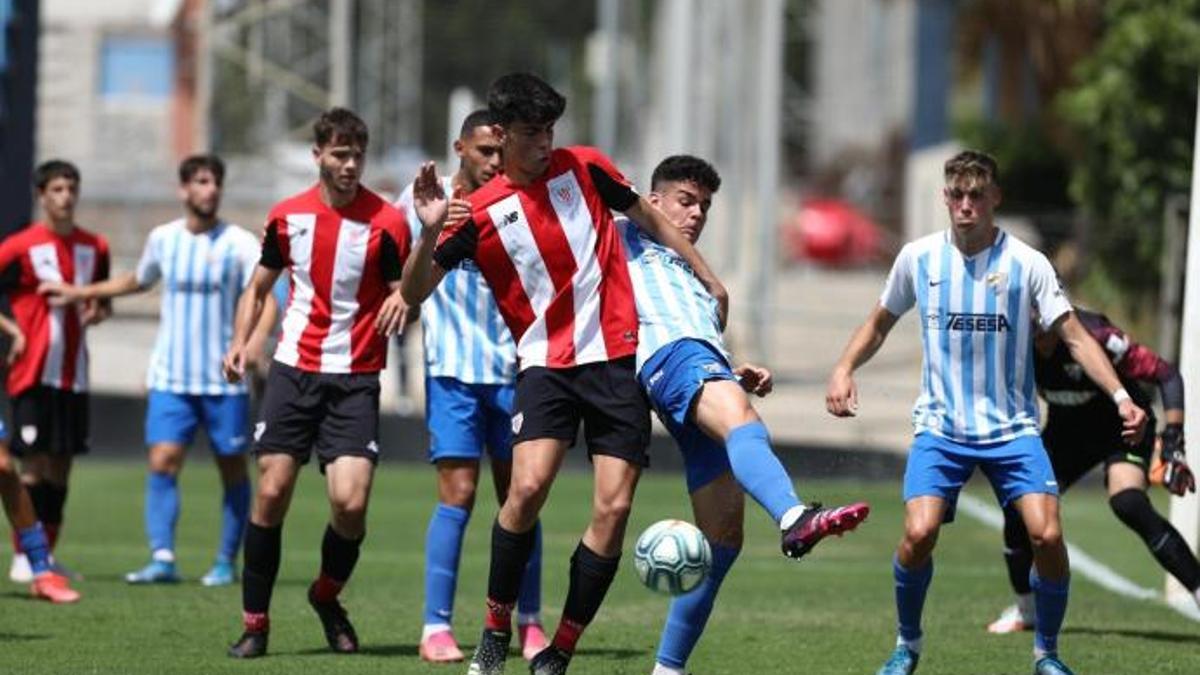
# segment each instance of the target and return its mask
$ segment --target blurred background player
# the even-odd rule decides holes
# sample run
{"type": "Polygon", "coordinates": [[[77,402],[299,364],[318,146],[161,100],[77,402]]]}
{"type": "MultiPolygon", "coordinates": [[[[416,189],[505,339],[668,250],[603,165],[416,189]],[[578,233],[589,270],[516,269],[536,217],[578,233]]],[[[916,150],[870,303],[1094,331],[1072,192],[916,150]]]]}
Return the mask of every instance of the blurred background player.
{"type": "Polygon", "coordinates": [[[922,389],[913,413],[915,433],[904,476],[905,528],[893,562],[899,630],[896,647],[879,675],[903,675],[916,671],[922,646],[921,613],[933,571],[932,554],[942,522],[951,522],[958,493],[978,465],[987,476],[1002,506],[1017,510],[1032,540],[1034,566],[1031,578],[1038,627],[1035,634],[1034,671],[1040,675],[1071,673],[1057,657],[1057,638],[1066,611],[1069,586],[1069,565],[1060,525],[1057,482],[1040,438],[1034,384],[1031,323],[1036,312],[1040,329],[1058,334],[1083,370],[1118,406],[1125,442],[1134,444],[1144,430],[1146,414],[1132,401],[1102,350],[1076,317],[1046,257],[995,226],[993,216],[1001,198],[996,161],[986,154],[967,150],[945,162],[943,195],[952,227],[906,244],[894,263],[878,305],[852,337],[828,382],[827,411],[841,417],[855,415],[858,397],[852,373],[874,356],[901,315],[918,304],[924,349],[922,389]]]}
{"type": "MultiPolygon", "coordinates": [[[[420,307],[426,370],[425,418],[431,439],[429,455],[437,470],[438,502],[430,518],[425,545],[425,602],[420,657],[431,662],[461,661],[464,657],[451,631],[454,600],[462,542],[475,499],[484,447],[490,455],[492,474],[498,500],[503,504],[512,472],[511,421],[516,365],[516,348],[485,279],[474,261],[465,260],[448,272],[432,294],[420,307]]],[[[492,127],[491,117],[486,109],[473,111],[464,120],[453,147],[461,163],[453,176],[441,178],[443,192],[465,197],[492,179],[501,167],[500,141],[492,127]]],[[[537,526],[533,550],[523,578],[517,604],[518,636],[527,660],[547,646],[540,620],[541,531],[537,526]]],[[[421,225],[413,206],[413,187],[409,184],[396,204],[405,212],[415,241],[421,236],[421,225]]]]}
{"type": "MultiPolygon", "coordinates": [[[[218,214],[225,172],[224,162],[212,154],[187,157],[179,166],[179,194],[186,216],[154,228],[147,239],[136,271],[86,286],[46,283],[41,290],[55,297],[54,304],[116,297],[148,291],[162,278],[165,287],[161,299],[159,328],[147,375],[147,404],[145,432],[149,463],[144,502],[144,521],[152,558],[146,566],[125,576],[129,583],[177,582],[175,533],[180,511],[178,476],[198,427],[203,427],[213,451],[223,486],[221,539],[214,564],[201,580],[205,586],[227,585],[235,581],[234,564],[249,510],[250,486],[244,453],[248,445],[249,397],[245,383],[227,383],[221,375],[221,361],[232,339],[237,298],[251,279],[262,249],[256,237],[245,229],[221,220],[218,214]]],[[[273,299],[269,299],[249,347],[255,361],[262,358],[263,346],[277,313],[273,299]]]]}
{"type": "Polygon", "coordinates": [[[282,270],[290,270],[292,289],[253,436],[260,477],[245,540],[243,584],[243,634],[227,651],[232,658],[253,658],[265,655],[268,642],[270,601],[280,562],[282,528],[299,472],[315,450],[325,480],[332,514],[323,536],[319,577],[308,587],[308,601],[320,619],[329,648],[336,653],[358,652],[358,637],[337,597],[354,570],[365,534],[366,511],[379,450],[379,372],[386,364],[387,339],[404,321],[405,308],[397,287],[410,240],[403,215],[360,183],[368,141],[367,125],[350,110],[334,108],[320,115],[314,126],[313,159],[320,173],[317,185],[276,205],[268,216],[261,259],[250,285],[239,300],[235,333],[224,363],[225,377],[236,382],[246,375],[251,330],[260,323],[260,310],[282,270]]]}
{"type": "MultiPolygon", "coordinates": [[[[713,569],[696,590],[672,600],[660,642],[654,675],[683,675],[686,662],[704,629],[722,581],[739,554],[743,540],[744,488],[770,515],[782,532],[782,551],[797,560],[825,536],[853,530],[870,512],[865,502],[832,509],[802,506],[786,471],[773,452],[766,428],[745,393],[765,396],[773,387],[768,370],[748,364],[731,369],[716,302],[677,253],[662,245],[627,218],[616,220],[629,267],[639,316],[638,377],[661,421],[671,434],[684,457],[686,480],[697,524],[712,545],[713,569]]],[[[654,169],[648,202],[660,209],[686,239],[694,245],[703,232],[714,193],[720,188],[720,176],[708,162],[693,156],[680,155],[666,158],[654,169]]]]}
{"type": "MultiPolygon", "coordinates": [[[[31,498],[21,481],[19,473],[8,446],[8,429],[0,420],[0,496],[15,539],[19,541],[28,562],[33,579],[31,585],[31,594],[36,598],[44,599],[56,604],[73,603],[80,599],[80,594],[70,587],[68,578],[53,568],[48,541],[44,527],[37,519],[31,498]]],[[[9,365],[25,350],[25,339],[18,326],[6,316],[0,315],[0,331],[9,336],[10,344],[6,360],[9,365]]]]}
{"type": "MultiPolygon", "coordinates": [[[[1122,421],[1103,391],[1083,375],[1083,369],[1055,333],[1038,332],[1034,345],[1034,367],[1039,392],[1048,405],[1048,422],[1041,433],[1061,494],[1098,464],[1103,464],[1105,483],[1112,512],[1144,541],[1154,558],[1190,592],[1200,606],[1200,565],[1180,533],[1155,510],[1146,493],[1156,437],[1149,433],[1132,447],[1121,441],[1122,421]]],[[[1164,487],[1177,496],[1196,488],[1184,454],[1184,386],[1179,370],[1130,337],[1101,314],[1078,308],[1074,309],[1081,322],[1109,356],[1125,388],[1141,408],[1150,412],[1151,397],[1144,384],[1158,384],[1166,425],[1160,437],[1164,487]]],[[[990,633],[1005,633],[1033,629],[1036,622],[1029,579],[1033,556],[1025,526],[1011,507],[1004,510],[1005,560],[1017,602],[987,627],[990,633]]],[[[1155,419],[1150,415],[1147,428],[1155,429],[1155,419]]]]}
{"type": "Polygon", "coordinates": [[[684,257],[726,312],[727,293],[696,251],[655,207],[638,195],[606,156],[589,147],[553,148],[553,129],[567,101],[547,83],[532,75],[520,73],[502,76],[490,86],[487,105],[501,136],[504,173],[469,196],[470,217],[443,230],[450,200],[439,183],[432,163],[424,166],[414,188],[414,202],[423,225],[421,241],[406,269],[402,287],[410,305],[425,300],[447,272],[469,258],[478,264],[517,343],[519,365],[513,417],[513,475],[510,489],[493,528],[485,627],[468,672],[483,675],[502,673],[511,636],[511,615],[536,537],[537,518],[568,448],[572,445],[582,420],[594,472],[593,517],[571,559],[567,598],[553,642],[531,661],[531,672],[540,675],[564,674],[580,637],[599,609],[618,567],[624,532],[639,474],[646,463],[650,428],[647,404],[635,380],[637,314],[628,272],[610,209],[624,212],[684,257]]]}
{"type": "MultiPolygon", "coordinates": [[[[37,167],[33,177],[44,219],[36,222],[0,242],[0,287],[8,295],[14,318],[26,339],[26,350],[8,367],[7,386],[15,431],[11,452],[21,459],[22,477],[53,552],[61,531],[73,457],[88,452],[89,422],[87,327],[108,317],[111,310],[107,300],[53,306],[38,291],[39,284],[52,281],[82,286],[108,277],[110,264],[108,240],[80,227],[74,221],[80,190],[80,173],[72,163],[51,159],[37,167]]],[[[14,537],[14,555],[9,578],[19,582],[32,581],[32,570],[18,540],[14,537]]]]}

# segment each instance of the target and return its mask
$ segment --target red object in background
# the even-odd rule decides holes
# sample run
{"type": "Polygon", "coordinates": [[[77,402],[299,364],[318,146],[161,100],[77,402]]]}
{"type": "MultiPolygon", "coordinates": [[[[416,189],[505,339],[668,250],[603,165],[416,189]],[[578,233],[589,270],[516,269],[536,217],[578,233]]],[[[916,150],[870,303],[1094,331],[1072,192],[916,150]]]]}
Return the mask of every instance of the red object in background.
{"type": "Polygon", "coordinates": [[[831,266],[852,266],[870,263],[879,259],[884,241],[880,228],[865,215],[846,202],[835,199],[813,199],[805,202],[795,216],[783,225],[782,238],[787,249],[788,259],[793,261],[808,260],[831,266]]]}

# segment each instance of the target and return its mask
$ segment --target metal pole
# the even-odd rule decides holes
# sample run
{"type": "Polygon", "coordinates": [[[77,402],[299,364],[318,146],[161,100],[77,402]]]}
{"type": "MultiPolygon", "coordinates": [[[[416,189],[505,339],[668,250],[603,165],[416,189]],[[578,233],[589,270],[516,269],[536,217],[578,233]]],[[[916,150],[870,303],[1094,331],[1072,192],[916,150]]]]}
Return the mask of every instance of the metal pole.
{"type": "Polygon", "coordinates": [[[765,362],[770,361],[770,308],[773,304],[776,273],[776,230],[778,211],[780,148],[780,128],[782,97],[781,86],[783,75],[783,37],[784,11],[783,0],[762,0],[759,22],[758,69],[759,84],[756,117],[756,201],[757,255],[753,297],[752,343],[759,359],[765,362]]]}
{"type": "Polygon", "coordinates": [[[353,58],[351,46],[355,0],[333,0],[330,5],[330,19],[329,30],[330,57],[329,70],[330,74],[329,105],[345,107],[351,105],[351,81],[353,65],[353,58]]]}
{"type": "Polygon", "coordinates": [[[1167,197],[1164,212],[1164,229],[1159,309],[1158,354],[1169,362],[1178,364],[1180,320],[1186,259],[1187,224],[1184,216],[1188,207],[1188,196],[1181,194],[1174,194],[1167,197]]]}
{"type": "Polygon", "coordinates": [[[603,60],[602,72],[593,105],[594,143],[609,156],[616,152],[617,136],[619,53],[620,37],[619,10],[619,0],[597,0],[598,32],[602,40],[603,60]]]}
{"type": "Polygon", "coordinates": [[[195,36],[195,52],[193,56],[196,60],[196,106],[193,143],[196,149],[203,152],[213,151],[210,125],[212,97],[214,56],[212,47],[213,13],[212,0],[204,0],[198,10],[198,24],[195,36]]]}

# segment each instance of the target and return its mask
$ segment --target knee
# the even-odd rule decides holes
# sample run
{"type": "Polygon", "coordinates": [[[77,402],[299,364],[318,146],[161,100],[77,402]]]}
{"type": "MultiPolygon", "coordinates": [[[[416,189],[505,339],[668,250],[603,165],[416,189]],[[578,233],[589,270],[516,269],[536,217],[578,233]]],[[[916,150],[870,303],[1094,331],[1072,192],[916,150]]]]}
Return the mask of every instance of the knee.
{"type": "Polygon", "coordinates": [[[632,509],[632,500],[630,496],[623,495],[597,500],[593,507],[593,521],[597,526],[610,530],[621,529],[627,521],[632,509]]]}
{"type": "Polygon", "coordinates": [[[0,480],[14,480],[18,478],[18,472],[15,460],[12,455],[6,452],[0,452],[0,480]]]}
{"type": "Polygon", "coordinates": [[[476,491],[476,486],[474,482],[469,480],[455,480],[444,482],[440,487],[440,501],[446,505],[458,507],[470,511],[473,507],[476,491]]]}
{"type": "Polygon", "coordinates": [[[906,522],[904,535],[905,543],[914,550],[927,550],[932,548],[936,542],[939,530],[939,524],[931,520],[917,519],[906,522]]]}
{"type": "Polygon", "coordinates": [[[505,498],[504,507],[516,513],[537,513],[548,486],[540,480],[525,478],[518,478],[514,476],[510,484],[505,498]]]}
{"type": "Polygon", "coordinates": [[[339,522],[351,524],[364,522],[367,508],[367,500],[365,492],[360,494],[336,495],[331,498],[331,504],[334,518],[339,522]]]}
{"type": "Polygon", "coordinates": [[[1060,525],[1056,522],[1047,522],[1039,527],[1029,531],[1029,539],[1031,544],[1035,549],[1042,550],[1048,550],[1060,548],[1063,544],[1062,533],[1060,525]]]}
{"type": "Polygon", "coordinates": [[[264,475],[260,480],[257,490],[256,500],[268,507],[275,507],[285,502],[290,491],[290,487],[285,482],[273,479],[264,475]]]}

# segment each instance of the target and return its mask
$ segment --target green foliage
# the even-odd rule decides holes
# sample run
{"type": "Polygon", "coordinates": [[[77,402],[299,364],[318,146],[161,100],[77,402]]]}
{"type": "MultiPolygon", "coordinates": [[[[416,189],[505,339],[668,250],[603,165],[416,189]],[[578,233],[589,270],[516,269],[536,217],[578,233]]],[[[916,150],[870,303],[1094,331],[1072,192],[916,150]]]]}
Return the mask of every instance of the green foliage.
{"type": "Polygon", "coordinates": [[[1096,50],[1076,71],[1078,85],[1059,96],[1056,107],[1074,131],[1077,150],[1071,181],[1071,194],[1094,224],[1092,246],[1096,254],[1091,272],[1108,277],[1130,293],[1125,303],[1131,311],[1137,300],[1155,294],[1159,284],[1164,204],[1168,195],[1189,191],[1197,93],[1197,65],[1200,61],[1200,0],[1114,0],[1105,4],[1105,30],[1096,50]]]}
{"type": "Polygon", "coordinates": [[[954,136],[968,147],[983,148],[995,157],[1001,169],[1000,181],[1003,188],[1004,211],[1008,213],[1030,213],[1067,210],[1071,205],[1068,194],[1069,168],[1066,159],[1049,137],[1044,124],[1007,125],[1000,122],[986,121],[976,117],[955,122],[954,136]]]}

